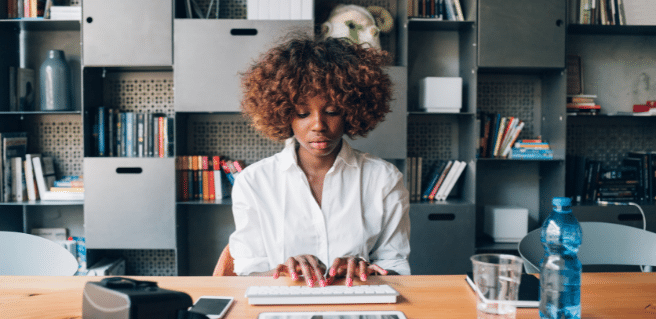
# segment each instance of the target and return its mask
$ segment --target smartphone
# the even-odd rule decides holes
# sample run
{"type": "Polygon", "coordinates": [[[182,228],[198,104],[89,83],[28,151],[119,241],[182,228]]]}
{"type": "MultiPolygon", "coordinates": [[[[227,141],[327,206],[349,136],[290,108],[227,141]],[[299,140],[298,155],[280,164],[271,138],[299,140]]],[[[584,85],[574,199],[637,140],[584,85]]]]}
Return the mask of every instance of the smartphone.
{"type": "Polygon", "coordinates": [[[225,296],[201,296],[189,309],[189,311],[200,313],[206,315],[210,319],[219,319],[223,317],[231,305],[234,299],[233,297],[225,296]]]}

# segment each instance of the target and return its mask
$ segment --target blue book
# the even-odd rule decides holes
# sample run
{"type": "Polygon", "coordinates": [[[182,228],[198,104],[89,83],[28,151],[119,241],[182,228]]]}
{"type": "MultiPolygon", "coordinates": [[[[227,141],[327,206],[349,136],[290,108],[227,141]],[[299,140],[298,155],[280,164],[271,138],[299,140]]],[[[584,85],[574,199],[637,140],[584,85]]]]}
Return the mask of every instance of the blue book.
{"type": "Polygon", "coordinates": [[[424,200],[428,200],[429,196],[433,189],[442,172],[446,166],[448,162],[444,160],[440,160],[435,164],[435,168],[433,172],[433,176],[428,184],[426,185],[425,190],[422,196],[423,201],[424,200]]]}
{"type": "Polygon", "coordinates": [[[106,116],[107,118],[107,140],[106,144],[107,156],[111,157],[116,156],[115,147],[116,147],[115,134],[115,127],[116,129],[114,110],[108,107],[106,116]]]}
{"type": "Polygon", "coordinates": [[[105,106],[99,106],[98,109],[97,119],[98,123],[98,129],[97,127],[98,132],[97,139],[97,156],[106,156],[106,121],[105,106]]]}
{"type": "Polygon", "coordinates": [[[487,153],[488,157],[494,157],[493,154],[498,134],[499,134],[499,127],[501,120],[501,115],[499,114],[495,114],[497,115],[493,115],[491,135],[489,140],[488,143],[487,153]]]}
{"type": "Polygon", "coordinates": [[[135,144],[136,142],[134,137],[135,135],[135,124],[134,113],[130,112],[126,112],[125,115],[125,153],[127,157],[135,157],[135,144]]]}

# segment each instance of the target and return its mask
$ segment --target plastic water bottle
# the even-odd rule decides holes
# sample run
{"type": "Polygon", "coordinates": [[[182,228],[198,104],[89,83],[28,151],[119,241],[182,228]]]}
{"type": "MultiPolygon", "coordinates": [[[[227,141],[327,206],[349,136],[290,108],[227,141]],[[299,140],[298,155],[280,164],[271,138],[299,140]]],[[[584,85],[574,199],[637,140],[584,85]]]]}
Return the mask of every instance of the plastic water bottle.
{"type": "Polygon", "coordinates": [[[540,266],[540,295],[539,312],[541,318],[581,318],[580,292],[582,267],[577,255],[578,250],[581,243],[582,233],[580,225],[571,212],[571,198],[557,197],[553,199],[553,210],[549,217],[543,223],[541,231],[541,241],[545,249],[545,254],[540,266]]]}

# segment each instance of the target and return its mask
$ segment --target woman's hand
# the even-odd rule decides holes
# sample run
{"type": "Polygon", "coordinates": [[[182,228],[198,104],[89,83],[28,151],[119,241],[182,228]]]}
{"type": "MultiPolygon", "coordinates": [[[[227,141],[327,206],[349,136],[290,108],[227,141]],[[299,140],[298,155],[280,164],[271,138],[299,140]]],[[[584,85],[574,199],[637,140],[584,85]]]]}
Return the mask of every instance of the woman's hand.
{"type": "Polygon", "coordinates": [[[328,281],[332,282],[335,278],[345,276],[345,284],[350,287],[353,283],[353,278],[357,277],[362,281],[366,281],[368,276],[371,274],[387,275],[388,273],[386,270],[375,264],[369,264],[364,258],[356,256],[345,256],[347,257],[336,258],[333,263],[333,264],[329,270],[328,277],[328,281]]]}
{"type": "Polygon", "coordinates": [[[319,286],[324,287],[329,284],[324,276],[327,267],[316,257],[312,255],[300,255],[298,256],[288,258],[285,264],[279,264],[273,271],[272,277],[276,279],[281,275],[288,275],[295,281],[299,280],[299,274],[302,274],[306,281],[307,287],[313,287],[316,282],[319,286]]]}

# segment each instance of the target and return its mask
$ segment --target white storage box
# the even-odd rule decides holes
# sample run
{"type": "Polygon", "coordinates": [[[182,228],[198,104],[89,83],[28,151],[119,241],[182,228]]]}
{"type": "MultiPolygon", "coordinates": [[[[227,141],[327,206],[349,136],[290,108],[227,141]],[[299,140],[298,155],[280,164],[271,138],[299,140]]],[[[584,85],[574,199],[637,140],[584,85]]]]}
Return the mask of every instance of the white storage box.
{"type": "Polygon", "coordinates": [[[461,77],[426,77],[421,80],[419,86],[419,104],[420,108],[424,109],[428,112],[447,113],[459,113],[462,107],[462,90],[463,82],[461,77]]]}
{"type": "Polygon", "coordinates": [[[485,218],[484,229],[485,233],[493,237],[494,241],[500,243],[517,243],[527,234],[528,228],[528,209],[526,208],[511,206],[485,206],[485,218]]]}

